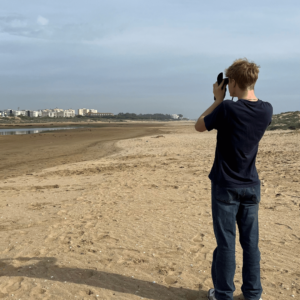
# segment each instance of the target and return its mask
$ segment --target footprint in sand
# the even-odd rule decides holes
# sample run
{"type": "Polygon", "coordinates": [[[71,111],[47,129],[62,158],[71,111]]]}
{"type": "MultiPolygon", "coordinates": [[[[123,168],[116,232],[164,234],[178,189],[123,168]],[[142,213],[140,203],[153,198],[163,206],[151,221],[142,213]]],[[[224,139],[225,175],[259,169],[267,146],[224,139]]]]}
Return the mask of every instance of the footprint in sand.
{"type": "Polygon", "coordinates": [[[111,237],[111,236],[106,234],[106,235],[101,236],[100,235],[99,240],[114,241],[117,242],[115,241],[119,241],[119,239],[111,237]]]}
{"type": "Polygon", "coordinates": [[[194,253],[198,253],[203,247],[204,249],[204,245],[203,244],[199,244],[201,245],[198,245],[189,249],[189,252],[194,253]]]}
{"type": "Polygon", "coordinates": [[[57,211],[57,215],[67,215],[67,211],[65,210],[60,210],[58,213],[57,211]]]}
{"type": "Polygon", "coordinates": [[[8,280],[8,286],[6,286],[5,291],[6,292],[10,294],[10,293],[15,292],[21,288],[21,283],[25,280],[21,277],[16,277],[18,278],[12,278],[8,280]]]}
{"type": "Polygon", "coordinates": [[[0,292],[0,298],[7,298],[9,295],[6,293],[4,293],[0,292]]]}
{"type": "Polygon", "coordinates": [[[202,234],[198,234],[191,240],[196,243],[202,242],[205,235],[201,233],[202,234]]]}
{"type": "Polygon", "coordinates": [[[164,279],[165,283],[170,285],[178,283],[177,282],[176,277],[170,276],[166,276],[164,279]]]}

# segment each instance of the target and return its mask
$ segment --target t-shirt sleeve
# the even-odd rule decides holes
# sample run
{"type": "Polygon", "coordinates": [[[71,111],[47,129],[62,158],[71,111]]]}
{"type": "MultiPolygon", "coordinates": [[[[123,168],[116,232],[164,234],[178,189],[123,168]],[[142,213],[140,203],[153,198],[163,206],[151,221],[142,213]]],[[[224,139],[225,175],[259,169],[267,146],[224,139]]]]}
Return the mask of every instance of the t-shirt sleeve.
{"type": "Polygon", "coordinates": [[[267,127],[271,125],[272,121],[273,113],[273,106],[268,102],[265,103],[267,104],[266,111],[266,117],[268,121],[268,123],[267,127]]]}
{"type": "Polygon", "coordinates": [[[269,121],[268,126],[271,124],[272,120],[273,112],[273,108],[271,104],[270,103],[269,117],[269,121]]]}
{"type": "Polygon", "coordinates": [[[204,117],[205,126],[208,131],[210,131],[213,129],[217,129],[217,130],[224,124],[225,114],[225,105],[223,101],[222,103],[215,108],[212,113],[204,117]]]}

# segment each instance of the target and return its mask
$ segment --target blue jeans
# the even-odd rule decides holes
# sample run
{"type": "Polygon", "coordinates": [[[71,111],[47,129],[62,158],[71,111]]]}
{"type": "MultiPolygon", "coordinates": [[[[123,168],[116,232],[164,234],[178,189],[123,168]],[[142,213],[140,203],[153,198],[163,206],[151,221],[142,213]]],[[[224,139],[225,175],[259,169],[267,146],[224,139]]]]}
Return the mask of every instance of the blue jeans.
{"type": "Polygon", "coordinates": [[[262,293],[262,288],[260,278],[260,252],[258,246],[259,238],[258,217],[258,213],[260,198],[260,184],[252,187],[242,188],[226,188],[218,186],[212,182],[212,209],[213,225],[217,246],[213,254],[212,271],[212,278],[215,290],[215,296],[217,300],[233,300],[233,293],[236,289],[233,281],[236,267],[235,254],[236,222],[239,230],[240,241],[243,251],[243,266],[242,273],[243,283],[241,288],[244,296],[247,300],[259,300],[262,293]]]}

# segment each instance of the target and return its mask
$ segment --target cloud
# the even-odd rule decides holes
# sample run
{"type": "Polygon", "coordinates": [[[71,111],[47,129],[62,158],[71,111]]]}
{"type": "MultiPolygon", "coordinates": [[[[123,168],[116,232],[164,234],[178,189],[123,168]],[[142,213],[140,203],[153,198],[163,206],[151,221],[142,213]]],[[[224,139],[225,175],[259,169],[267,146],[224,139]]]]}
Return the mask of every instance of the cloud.
{"type": "Polygon", "coordinates": [[[41,16],[40,15],[37,19],[37,23],[40,25],[44,26],[48,24],[49,22],[49,20],[41,16]]]}
{"type": "Polygon", "coordinates": [[[98,47],[103,51],[107,51],[111,54],[119,55],[152,57],[173,56],[197,56],[206,55],[218,57],[223,56],[233,56],[242,57],[246,56],[258,58],[282,57],[282,55],[288,55],[296,57],[298,55],[300,44],[299,40],[294,38],[294,34],[277,32],[271,34],[267,36],[259,33],[253,34],[233,33],[210,28],[195,28],[181,29],[169,27],[141,27],[132,29],[119,33],[104,36],[100,38],[82,40],[82,44],[98,47]],[[238,40],[239,47],[233,46],[237,44],[238,40]],[[259,40],[259,47],[256,45],[259,40]],[[272,48],[272,52],[270,54],[270,48],[272,48]]]}
{"type": "Polygon", "coordinates": [[[25,20],[15,19],[11,21],[10,24],[12,28],[23,28],[27,26],[27,22],[25,20]]]}
{"type": "Polygon", "coordinates": [[[10,14],[12,15],[1,16],[0,14],[0,33],[7,33],[11,35],[21,35],[25,33],[27,29],[28,22],[27,21],[23,16],[15,14],[10,14]]]}
{"type": "Polygon", "coordinates": [[[6,15],[0,15],[0,43],[7,38],[7,34],[11,36],[18,37],[21,39],[24,37],[28,38],[43,39],[50,39],[52,36],[52,29],[48,26],[44,26],[49,23],[49,20],[41,16],[40,15],[37,19],[22,15],[18,14],[8,14],[6,15]]]}

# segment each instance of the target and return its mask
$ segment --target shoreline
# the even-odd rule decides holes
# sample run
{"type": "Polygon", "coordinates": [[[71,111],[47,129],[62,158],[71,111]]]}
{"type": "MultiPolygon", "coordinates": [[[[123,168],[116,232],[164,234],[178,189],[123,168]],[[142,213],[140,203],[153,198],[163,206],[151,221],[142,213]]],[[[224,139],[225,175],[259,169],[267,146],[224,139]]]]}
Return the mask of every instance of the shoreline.
{"type": "Polygon", "coordinates": [[[48,127],[72,127],[76,126],[85,127],[91,126],[95,127],[116,126],[122,126],[130,124],[151,124],[151,125],[155,124],[159,125],[176,123],[175,124],[191,123],[195,123],[195,121],[191,120],[169,121],[159,121],[155,120],[151,121],[147,120],[140,120],[136,121],[132,120],[124,120],[122,121],[94,121],[84,122],[86,121],[78,122],[56,122],[32,123],[16,123],[4,124],[0,123],[0,129],[9,129],[20,128],[41,127],[39,128],[48,127]],[[7,128],[10,127],[12,128],[7,128]]]}
{"type": "Polygon", "coordinates": [[[1,142],[0,161],[0,180],[40,171],[46,168],[93,159],[99,159],[103,157],[117,152],[115,145],[116,142],[121,140],[146,136],[150,135],[161,134],[166,129],[161,123],[159,127],[157,124],[111,124],[107,123],[102,126],[92,126],[77,128],[73,130],[59,130],[42,132],[23,135],[0,135],[1,142]]]}

